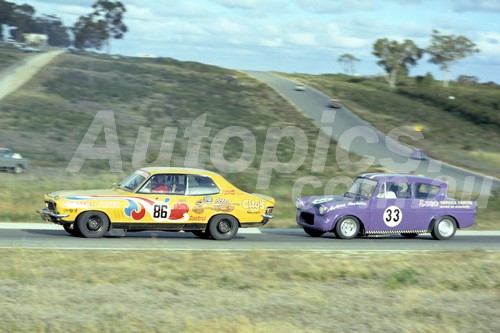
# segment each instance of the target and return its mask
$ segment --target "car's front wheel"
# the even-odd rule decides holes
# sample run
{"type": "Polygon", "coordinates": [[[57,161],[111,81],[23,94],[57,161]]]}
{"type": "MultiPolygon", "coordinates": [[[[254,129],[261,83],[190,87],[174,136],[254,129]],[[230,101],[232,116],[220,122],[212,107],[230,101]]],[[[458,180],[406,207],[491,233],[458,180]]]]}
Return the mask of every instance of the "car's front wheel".
{"type": "Polygon", "coordinates": [[[76,229],[80,232],[83,237],[88,238],[100,238],[108,231],[110,222],[107,216],[103,213],[95,211],[90,211],[81,214],[78,218],[76,222],[76,229]]]}
{"type": "Polygon", "coordinates": [[[448,216],[444,216],[437,220],[432,229],[431,234],[434,239],[439,240],[445,240],[449,239],[453,237],[456,231],[457,226],[455,221],[452,217],[448,216]]]}
{"type": "Polygon", "coordinates": [[[233,217],[229,215],[218,215],[213,217],[208,226],[208,231],[213,238],[217,240],[229,240],[233,238],[236,234],[239,228],[238,221],[233,217]]]}
{"type": "Polygon", "coordinates": [[[351,239],[357,236],[360,230],[360,223],[358,219],[354,217],[348,216],[343,218],[338,222],[337,223],[335,227],[335,233],[339,238],[344,239],[351,239]]]}
{"type": "Polygon", "coordinates": [[[304,230],[309,236],[314,237],[318,237],[322,236],[325,232],[325,231],[318,230],[306,227],[303,227],[304,230]]]}

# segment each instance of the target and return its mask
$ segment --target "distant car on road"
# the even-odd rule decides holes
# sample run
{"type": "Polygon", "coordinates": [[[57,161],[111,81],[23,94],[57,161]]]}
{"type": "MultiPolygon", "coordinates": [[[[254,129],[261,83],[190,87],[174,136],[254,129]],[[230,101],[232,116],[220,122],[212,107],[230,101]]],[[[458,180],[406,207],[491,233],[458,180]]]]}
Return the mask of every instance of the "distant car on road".
{"type": "Polygon", "coordinates": [[[188,231],[200,238],[211,238],[219,240],[229,240],[235,236],[239,228],[263,226],[273,217],[274,199],[260,194],[251,194],[241,191],[216,173],[204,170],[181,168],[145,168],[136,171],[117,185],[109,189],[80,191],[64,191],[45,194],[44,199],[46,207],[40,212],[42,219],[61,225],[71,235],[92,238],[101,238],[106,232],[143,231],[151,230],[162,231],[188,231]]]}
{"type": "Polygon", "coordinates": [[[329,105],[329,107],[333,108],[338,109],[342,108],[342,105],[339,100],[335,99],[331,99],[329,105]]]}
{"type": "Polygon", "coordinates": [[[318,237],[327,232],[333,232],[338,238],[347,239],[353,238],[359,235],[366,236],[372,234],[400,234],[406,238],[413,238],[422,233],[430,233],[435,240],[443,240],[453,238],[457,228],[465,228],[470,227],[475,223],[476,207],[476,202],[468,200],[458,200],[447,197],[447,184],[441,181],[413,175],[385,174],[365,174],[358,177],[344,195],[303,197],[296,200],[297,213],[296,218],[299,225],[303,227],[304,231],[311,236],[318,237]]]}
{"type": "Polygon", "coordinates": [[[23,172],[27,169],[28,165],[28,160],[23,158],[20,154],[14,152],[8,148],[0,148],[0,170],[5,171],[11,171],[17,174],[19,174],[23,172]]]}
{"type": "Polygon", "coordinates": [[[304,85],[300,84],[299,84],[295,86],[295,90],[298,91],[305,91],[306,89],[306,87],[304,85]]]}
{"type": "Polygon", "coordinates": [[[429,158],[427,154],[424,151],[420,150],[415,150],[410,154],[410,158],[412,159],[421,160],[429,160],[429,158]]]}

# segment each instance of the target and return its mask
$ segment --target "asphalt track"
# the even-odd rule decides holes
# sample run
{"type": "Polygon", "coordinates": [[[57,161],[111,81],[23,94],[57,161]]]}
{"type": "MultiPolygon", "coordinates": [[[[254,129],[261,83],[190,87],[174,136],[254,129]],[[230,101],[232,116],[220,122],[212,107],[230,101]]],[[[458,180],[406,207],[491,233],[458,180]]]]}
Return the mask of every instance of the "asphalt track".
{"type": "Polygon", "coordinates": [[[15,248],[49,250],[122,250],[143,251],[148,250],[171,251],[238,251],[261,250],[298,251],[329,252],[398,252],[467,250],[480,249],[488,251],[500,251],[500,231],[479,231],[459,230],[453,239],[446,241],[437,241],[427,234],[420,235],[414,239],[405,239],[399,235],[363,237],[350,240],[337,239],[333,234],[326,234],[319,238],[314,238],[305,234],[302,229],[279,229],[261,228],[241,229],[233,240],[227,241],[204,240],[196,237],[188,232],[128,232],[125,237],[118,238],[106,236],[100,239],[88,239],[70,236],[60,226],[41,223],[20,224],[6,223],[0,225],[0,248],[5,249],[15,248]]]}
{"type": "Polygon", "coordinates": [[[422,174],[434,178],[443,178],[450,183],[450,188],[454,189],[455,183],[458,191],[480,193],[489,195],[491,187],[500,187],[500,180],[485,176],[432,159],[425,161],[408,159],[413,149],[401,144],[390,138],[345,108],[337,110],[329,108],[330,97],[311,87],[307,86],[306,91],[296,91],[295,86],[299,83],[269,72],[249,71],[243,72],[267,84],[312,119],[317,126],[327,130],[332,129],[332,138],[336,141],[343,138],[349,146],[344,148],[363,156],[373,156],[376,163],[382,164],[392,171],[399,173],[410,173],[422,174]],[[325,110],[331,113],[335,113],[333,123],[322,123],[322,117],[325,110]],[[373,142],[368,143],[363,136],[374,132],[373,142]],[[381,163],[381,160],[390,162],[381,163]]]}

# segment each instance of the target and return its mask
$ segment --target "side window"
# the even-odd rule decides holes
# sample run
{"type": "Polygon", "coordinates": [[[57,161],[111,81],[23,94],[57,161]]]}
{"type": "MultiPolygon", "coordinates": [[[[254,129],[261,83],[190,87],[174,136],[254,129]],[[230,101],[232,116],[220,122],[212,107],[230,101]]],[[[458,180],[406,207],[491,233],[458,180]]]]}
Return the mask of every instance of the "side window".
{"type": "Polygon", "coordinates": [[[159,174],[157,175],[153,175],[148,181],[141,189],[138,193],[164,194],[180,195],[184,195],[186,187],[186,176],[177,174],[159,174]]]}
{"type": "Polygon", "coordinates": [[[411,188],[410,183],[406,182],[387,182],[386,184],[386,188],[387,192],[393,192],[396,198],[411,198],[411,188]]]}
{"type": "Polygon", "coordinates": [[[436,197],[440,190],[440,187],[435,185],[425,184],[421,183],[417,183],[415,186],[415,198],[418,199],[431,199],[436,197]]]}
{"type": "Polygon", "coordinates": [[[186,194],[189,195],[208,195],[219,194],[220,190],[211,178],[207,176],[197,175],[188,175],[187,178],[188,186],[186,194]]]}

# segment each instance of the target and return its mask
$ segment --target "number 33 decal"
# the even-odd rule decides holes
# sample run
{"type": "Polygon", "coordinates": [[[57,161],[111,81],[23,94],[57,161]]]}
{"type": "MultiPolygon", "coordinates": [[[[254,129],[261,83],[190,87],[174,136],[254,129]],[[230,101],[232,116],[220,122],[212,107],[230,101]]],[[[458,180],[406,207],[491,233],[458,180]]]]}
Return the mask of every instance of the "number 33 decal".
{"type": "Polygon", "coordinates": [[[394,227],[398,225],[399,225],[402,220],[403,216],[401,209],[396,206],[389,206],[384,212],[383,218],[386,225],[390,227],[394,227]]]}

